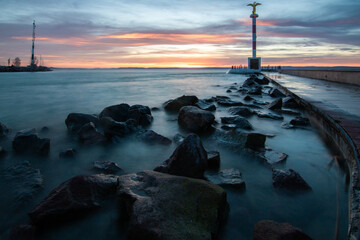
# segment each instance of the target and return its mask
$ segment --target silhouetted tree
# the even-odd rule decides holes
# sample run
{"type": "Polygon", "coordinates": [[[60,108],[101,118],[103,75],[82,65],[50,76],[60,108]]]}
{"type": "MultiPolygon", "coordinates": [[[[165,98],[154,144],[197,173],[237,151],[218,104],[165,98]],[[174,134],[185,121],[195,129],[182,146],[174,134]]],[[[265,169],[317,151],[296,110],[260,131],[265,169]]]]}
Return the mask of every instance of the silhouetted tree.
{"type": "Polygon", "coordinates": [[[17,67],[21,66],[21,61],[19,57],[16,57],[13,61],[13,65],[17,67]]]}

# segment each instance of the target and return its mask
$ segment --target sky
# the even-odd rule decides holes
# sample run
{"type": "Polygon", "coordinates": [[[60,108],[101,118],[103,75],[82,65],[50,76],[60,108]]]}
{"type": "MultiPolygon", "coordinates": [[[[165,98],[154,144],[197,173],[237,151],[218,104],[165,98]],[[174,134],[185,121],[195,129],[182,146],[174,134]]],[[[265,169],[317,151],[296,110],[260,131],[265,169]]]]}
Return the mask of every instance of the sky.
{"type": "MultiPolygon", "coordinates": [[[[251,7],[245,6],[251,1],[237,0],[117,0],[64,0],[60,1],[48,0],[0,0],[0,65],[7,65],[8,58],[20,57],[23,66],[30,63],[31,49],[32,21],[36,20],[36,32],[35,53],[47,66],[68,68],[167,67],[228,67],[232,65],[247,65],[247,58],[251,56],[251,7]]],[[[262,5],[257,7],[258,18],[257,25],[257,55],[262,58],[262,64],[274,66],[360,66],[360,0],[261,0],[262,5]]]]}

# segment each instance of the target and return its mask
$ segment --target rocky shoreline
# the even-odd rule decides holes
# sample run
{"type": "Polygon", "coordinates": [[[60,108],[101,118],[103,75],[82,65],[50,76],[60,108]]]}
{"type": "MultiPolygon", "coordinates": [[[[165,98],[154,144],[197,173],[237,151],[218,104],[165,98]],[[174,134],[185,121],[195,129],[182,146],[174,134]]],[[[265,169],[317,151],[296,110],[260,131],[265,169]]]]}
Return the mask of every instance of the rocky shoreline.
{"type": "MultiPolygon", "coordinates": [[[[309,120],[301,115],[300,107],[292,98],[288,97],[276,88],[268,87],[269,81],[266,77],[252,76],[240,86],[233,84],[226,92],[239,92],[245,95],[243,101],[236,101],[227,96],[216,96],[206,99],[199,99],[195,96],[181,96],[163,103],[163,110],[178,115],[178,125],[187,132],[187,136],[176,135],[173,140],[148,129],[153,120],[152,111],[148,106],[121,104],[106,107],[97,115],[82,113],[69,113],[65,122],[69,134],[83,146],[110,145],[130,136],[135,136],[139,141],[149,144],[157,144],[168,146],[173,142],[178,146],[169,158],[152,170],[145,170],[137,173],[117,174],[121,169],[116,163],[105,161],[94,163],[94,167],[99,170],[101,174],[75,176],[59,185],[29,213],[30,221],[11,230],[9,239],[36,239],[37,232],[46,231],[47,226],[57,226],[74,218],[79,219],[96,210],[101,210],[102,202],[107,199],[114,199],[118,200],[117,210],[120,217],[128,222],[128,239],[218,239],[230,207],[227,201],[226,189],[246,190],[246,182],[239,169],[221,169],[220,153],[216,151],[207,151],[203,146],[201,138],[203,134],[213,135],[214,140],[231,148],[243,149],[263,160],[266,166],[271,168],[273,173],[271,180],[276,191],[290,191],[299,194],[311,190],[311,186],[293,169],[278,169],[276,165],[286,161],[287,154],[274,151],[266,147],[266,139],[270,136],[265,133],[254,132],[253,127],[246,118],[254,115],[260,118],[267,118],[277,121],[283,119],[282,114],[295,116],[292,120],[283,124],[284,128],[306,127],[310,124],[309,120]],[[226,107],[233,117],[221,117],[221,123],[216,122],[214,114],[218,106],[226,107]],[[273,102],[260,102],[255,96],[270,95],[273,102]]],[[[51,138],[40,138],[36,129],[25,129],[16,133],[12,143],[12,152],[26,156],[27,154],[47,156],[51,150],[51,138]]],[[[254,239],[289,239],[311,239],[303,231],[287,223],[278,223],[264,219],[254,227],[254,239]]],[[[18,198],[27,198],[36,193],[42,186],[41,175],[38,169],[34,169],[29,165],[11,170],[29,178],[29,191],[18,198]]],[[[60,158],[73,158],[76,154],[76,149],[67,149],[59,153],[60,158]]],[[[10,131],[8,127],[0,123],[0,138],[7,138],[10,131]]],[[[5,153],[11,149],[3,149],[0,145],[0,152],[5,153]]]]}
{"type": "Polygon", "coordinates": [[[25,67],[7,66],[0,66],[0,72],[39,72],[52,71],[52,69],[48,67],[42,66],[37,66],[33,67],[29,66],[25,67]]]}

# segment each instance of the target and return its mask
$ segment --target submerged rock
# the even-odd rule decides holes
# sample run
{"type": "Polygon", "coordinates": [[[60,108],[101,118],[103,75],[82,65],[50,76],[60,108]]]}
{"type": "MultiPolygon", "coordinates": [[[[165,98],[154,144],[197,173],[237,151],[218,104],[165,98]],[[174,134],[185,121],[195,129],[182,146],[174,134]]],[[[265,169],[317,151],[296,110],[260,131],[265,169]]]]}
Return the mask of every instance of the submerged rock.
{"type": "Polygon", "coordinates": [[[170,139],[163,136],[157,133],[152,130],[143,130],[138,133],[137,137],[142,141],[149,144],[156,144],[169,145],[173,142],[170,139]]]}
{"type": "Polygon", "coordinates": [[[179,112],[178,121],[179,125],[192,132],[202,132],[211,129],[213,123],[215,119],[214,115],[210,112],[208,111],[202,110],[194,106],[186,106],[181,108],[179,112]]]}
{"type": "Polygon", "coordinates": [[[99,120],[96,116],[88,114],[76,113],[70,113],[67,117],[65,121],[67,127],[69,131],[73,133],[77,133],[82,127],[83,126],[88,123],[93,122],[94,125],[98,127],[100,124],[99,125],[99,120]]]}
{"type": "Polygon", "coordinates": [[[38,193],[42,189],[43,185],[43,179],[39,169],[32,168],[28,162],[24,162],[26,163],[19,164],[5,169],[0,172],[0,176],[1,182],[6,183],[6,197],[10,197],[15,204],[20,204],[25,203],[33,199],[34,195],[38,193]]]}
{"type": "Polygon", "coordinates": [[[234,125],[235,128],[240,128],[248,130],[252,130],[253,128],[249,121],[246,119],[242,117],[238,116],[234,117],[221,117],[221,122],[224,124],[230,124],[234,125]]]}
{"type": "Polygon", "coordinates": [[[207,164],[209,169],[218,169],[220,166],[220,153],[217,151],[208,151],[207,154],[208,159],[207,164]]]}
{"type": "Polygon", "coordinates": [[[248,95],[247,95],[243,98],[245,101],[249,101],[254,100],[254,98],[248,95]]]}
{"type": "Polygon", "coordinates": [[[201,109],[204,110],[210,111],[214,111],[216,110],[216,106],[213,104],[206,102],[208,101],[203,100],[199,100],[195,103],[195,107],[196,106],[201,109]]]}
{"type": "Polygon", "coordinates": [[[179,111],[182,107],[187,106],[194,106],[197,101],[198,103],[198,98],[195,96],[188,96],[184,95],[182,96],[177,98],[173,100],[170,100],[164,103],[164,109],[168,111],[179,111]]]}
{"type": "Polygon", "coordinates": [[[109,161],[95,161],[93,164],[93,165],[96,170],[100,170],[106,172],[106,173],[110,173],[112,174],[122,170],[115,162],[109,161]]]}
{"type": "Polygon", "coordinates": [[[301,230],[295,227],[288,223],[279,223],[274,221],[268,220],[264,220],[257,222],[254,228],[254,235],[253,240],[310,240],[312,239],[301,230]]]}
{"type": "Polygon", "coordinates": [[[291,190],[311,190],[311,188],[300,175],[300,174],[295,171],[292,169],[283,169],[285,170],[277,169],[273,169],[272,178],[274,187],[279,188],[281,188],[291,190]]]}
{"type": "Polygon", "coordinates": [[[276,88],[272,88],[269,92],[269,94],[271,97],[278,98],[282,98],[287,96],[281,92],[281,91],[276,88]]]}
{"type": "Polygon", "coordinates": [[[3,124],[0,122],[0,139],[4,137],[9,133],[9,129],[3,124]]]}
{"type": "Polygon", "coordinates": [[[171,175],[150,171],[146,171],[135,174],[125,175],[119,177],[119,184],[117,192],[120,204],[120,208],[125,210],[129,218],[128,238],[135,240],[189,240],[191,239],[204,240],[216,239],[222,222],[227,216],[228,205],[226,199],[226,192],[220,187],[207,181],[171,175]]]}
{"type": "Polygon", "coordinates": [[[203,178],[204,171],[207,167],[207,160],[208,162],[207,153],[202,144],[201,140],[196,134],[191,134],[186,137],[184,141],[178,146],[170,157],[170,158],[163,162],[164,163],[153,170],[156,171],[170,174],[195,178],[203,178]]]}
{"type": "Polygon", "coordinates": [[[282,99],[280,98],[272,102],[268,105],[268,109],[272,110],[281,109],[282,107],[282,99]]]}
{"type": "Polygon", "coordinates": [[[296,117],[290,121],[290,124],[294,126],[306,126],[310,125],[310,122],[308,118],[300,117],[296,117]]]}
{"type": "Polygon", "coordinates": [[[235,169],[234,168],[230,169],[225,169],[215,173],[213,172],[206,172],[205,177],[211,182],[220,186],[225,187],[229,187],[238,189],[242,189],[245,188],[245,183],[242,179],[242,177],[239,169],[235,169]]]}
{"type": "Polygon", "coordinates": [[[52,190],[48,196],[29,213],[32,223],[38,225],[59,223],[65,220],[72,219],[76,216],[90,211],[99,207],[102,200],[106,198],[110,195],[116,193],[117,179],[115,176],[107,175],[103,175],[82,175],[74,177],[61,184],[53,190],[52,190]]]}
{"type": "Polygon", "coordinates": [[[34,240],[35,238],[35,230],[36,230],[34,226],[27,224],[21,224],[23,225],[19,225],[11,229],[9,239],[7,240],[34,240]]]}
{"type": "Polygon", "coordinates": [[[76,150],[71,148],[60,152],[59,155],[60,158],[74,158],[76,154],[76,150]]]}
{"type": "Polygon", "coordinates": [[[24,130],[17,132],[14,139],[12,143],[13,150],[17,153],[30,153],[42,155],[48,155],[48,154],[50,150],[50,139],[46,138],[39,138],[37,133],[35,129],[24,129],[24,130]]]}
{"type": "Polygon", "coordinates": [[[265,135],[258,133],[248,133],[247,136],[246,140],[245,147],[248,148],[255,150],[263,149],[265,147],[266,135],[265,135]]]}
{"type": "Polygon", "coordinates": [[[88,145],[101,144],[105,142],[106,142],[106,138],[97,130],[93,122],[91,122],[84,125],[83,126],[79,131],[78,133],[79,141],[83,144],[88,145]]]}
{"type": "Polygon", "coordinates": [[[265,152],[260,153],[260,157],[268,164],[271,166],[277,164],[284,162],[287,159],[288,155],[284,153],[274,151],[270,150],[266,150],[265,152]]]}
{"type": "Polygon", "coordinates": [[[239,115],[245,117],[246,117],[250,116],[254,114],[254,112],[247,107],[231,107],[227,110],[232,114],[235,115],[239,115]]]}

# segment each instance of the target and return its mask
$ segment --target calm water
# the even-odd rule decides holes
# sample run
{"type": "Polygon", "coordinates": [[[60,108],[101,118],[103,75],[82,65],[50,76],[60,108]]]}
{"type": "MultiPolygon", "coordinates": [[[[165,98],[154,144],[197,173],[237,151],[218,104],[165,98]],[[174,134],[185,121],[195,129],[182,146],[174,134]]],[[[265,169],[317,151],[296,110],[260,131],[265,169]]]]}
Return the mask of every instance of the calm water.
{"type": "MultiPolygon", "coordinates": [[[[105,147],[81,147],[68,135],[64,121],[70,112],[91,113],[99,113],[104,107],[125,102],[131,104],[142,104],[151,107],[161,107],[162,103],[170,99],[186,94],[193,94],[202,99],[217,95],[232,95],[225,92],[232,83],[240,84],[247,78],[239,75],[226,75],[224,70],[185,70],[60,70],[42,73],[0,73],[0,121],[12,129],[10,137],[0,143],[6,150],[11,150],[11,140],[17,131],[26,128],[34,128],[49,127],[50,131],[39,136],[51,138],[51,151],[49,157],[41,158],[26,156],[15,156],[11,153],[0,161],[0,170],[25,160],[30,162],[32,167],[40,169],[44,179],[44,188],[25,204],[17,204],[5,190],[8,182],[0,182],[0,188],[2,195],[0,199],[0,238],[8,233],[8,229],[18,224],[28,222],[27,213],[46,196],[55,187],[69,178],[79,174],[93,174],[92,162],[96,160],[107,160],[116,162],[126,173],[130,173],[153,168],[168,158],[176,147],[148,146],[131,139],[105,147]],[[79,151],[76,159],[59,159],[58,152],[72,146],[79,151]]],[[[258,220],[267,219],[290,223],[302,229],[314,239],[334,239],[336,225],[339,225],[339,239],[346,239],[348,210],[348,187],[346,183],[346,174],[332,160],[336,151],[324,143],[316,129],[310,127],[302,129],[281,129],[281,121],[262,119],[254,116],[249,118],[256,132],[276,135],[266,141],[267,147],[289,155],[288,160],[278,168],[292,168],[300,173],[313,189],[311,193],[299,194],[291,194],[275,191],[272,185],[271,170],[255,157],[243,151],[235,151],[217,143],[212,136],[202,137],[206,150],[218,150],[221,154],[221,168],[239,168],[246,183],[246,191],[242,192],[227,190],[231,210],[221,239],[252,239],[253,226],[258,220]],[[341,214],[337,222],[337,210],[341,214]]],[[[84,219],[60,227],[44,233],[41,239],[125,239],[124,227],[119,226],[115,202],[107,202],[102,209],[84,219]]],[[[168,114],[162,110],[153,112],[154,121],[150,128],[163,135],[171,138],[177,133],[184,133],[178,126],[175,115],[168,114]]],[[[215,118],[220,122],[220,117],[230,115],[225,108],[218,107],[215,118]]],[[[232,94],[233,100],[241,100],[243,96],[232,94]]],[[[293,117],[284,115],[286,122],[293,117]]],[[[271,101],[268,97],[263,97],[262,101],[271,101]]]]}

